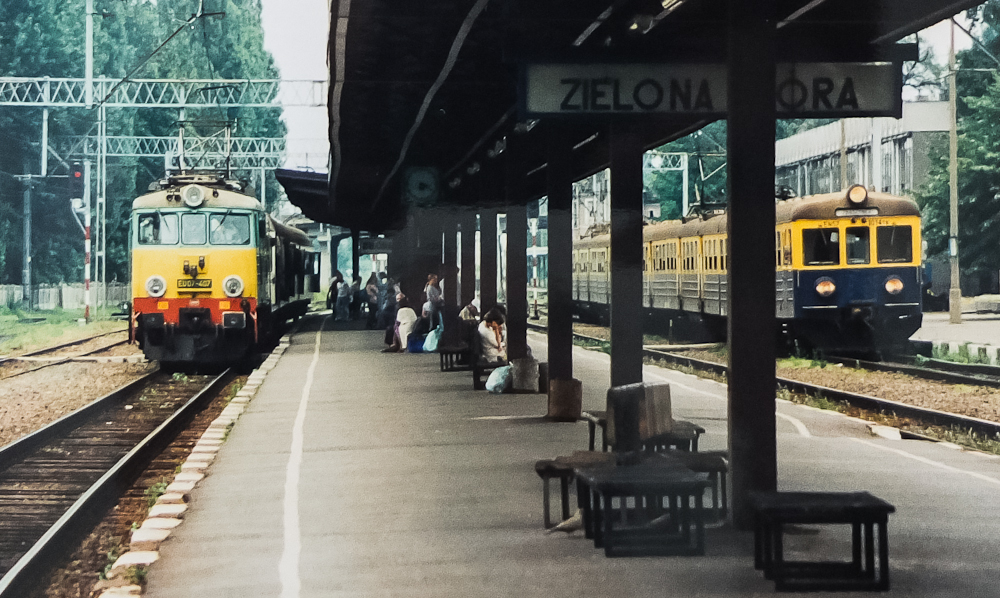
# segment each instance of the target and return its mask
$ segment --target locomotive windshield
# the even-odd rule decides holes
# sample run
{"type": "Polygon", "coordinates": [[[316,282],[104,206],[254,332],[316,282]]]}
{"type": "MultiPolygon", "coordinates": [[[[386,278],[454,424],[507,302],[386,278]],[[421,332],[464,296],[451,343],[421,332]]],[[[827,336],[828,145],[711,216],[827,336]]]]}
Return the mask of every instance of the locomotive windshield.
{"type": "Polygon", "coordinates": [[[138,215],[138,242],[142,245],[172,245],[178,243],[178,218],[176,214],[147,213],[138,215]]]}
{"type": "Polygon", "coordinates": [[[250,243],[250,220],[248,215],[242,214],[233,214],[228,212],[224,214],[212,214],[209,221],[210,233],[210,244],[215,245],[245,245],[250,243]]]}
{"type": "Polygon", "coordinates": [[[804,261],[805,265],[836,265],[840,263],[839,233],[838,228],[823,228],[819,229],[806,229],[802,231],[803,239],[804,261]]]}
{"type": "Polygon", "coordinates": [[[877,229],[878,263],[903,263],[912,261],[912,230],[910,226],[879,226],[877,229]]]}
{"type": "Polygon", "coordinates": [[[204,214],[198,213],[186,213],[182,215],[182,242],[187,245],[201,245],[205,244],[207,240],[206,229],[206,219],[204,214]]]}

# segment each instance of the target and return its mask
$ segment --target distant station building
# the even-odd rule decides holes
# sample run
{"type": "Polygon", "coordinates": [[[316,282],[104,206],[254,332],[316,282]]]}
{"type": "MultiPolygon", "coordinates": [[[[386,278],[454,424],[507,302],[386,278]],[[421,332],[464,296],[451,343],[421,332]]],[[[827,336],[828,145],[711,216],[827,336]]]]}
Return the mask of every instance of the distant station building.
{"type": "Polygon", "coordinates": [[[810,195],[837,191],[841,186],[841,154],[847,153],[847,184],[861,184],[894,194],[907,195],[924,182],[930,169],[930,155],[932,146],[947,143],[949,111],[947,102],[904,102],[902,118],[854,118],[835,122],[776,141],[775,184],[788,188],[795,195],[810,195]]]}

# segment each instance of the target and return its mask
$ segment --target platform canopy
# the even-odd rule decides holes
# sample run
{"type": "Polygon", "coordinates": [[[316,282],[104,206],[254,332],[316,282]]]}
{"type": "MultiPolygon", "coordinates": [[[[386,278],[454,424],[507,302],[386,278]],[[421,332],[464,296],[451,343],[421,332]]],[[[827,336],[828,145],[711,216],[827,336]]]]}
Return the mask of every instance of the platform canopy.
{"type": "MultiPolygon", "coordinates": [[[[290,200],[312,219],[362,230],[380,231],[399,226],[407,205],[422,203],[477,204],[491,199],[490,165],[503,160],[504,138],[518,131],[525,142],[517,165],[528,177],[525,200],[544,194],[545,119],[528,119],[518,106],[519,63],[665,63],[726,63],[727,0],[422,0],[414,3],[395,0],[332,0],[331,9],[329,128],[332,166],[326,195],[316,192],[316,176],[283,176],[290,200]]],[[[975,0],[773,0],[779,62],[861,62],[916,58],[916,47],[897,44],[906,36],[979,3],[975,0]]],[[[581,178],[608,165],[607,119],[574,119],[574,167],[581,178]]],[[[689,114],[648,117],[642,130],[649,148],[691,132],[719,116],[689,114]]]]}

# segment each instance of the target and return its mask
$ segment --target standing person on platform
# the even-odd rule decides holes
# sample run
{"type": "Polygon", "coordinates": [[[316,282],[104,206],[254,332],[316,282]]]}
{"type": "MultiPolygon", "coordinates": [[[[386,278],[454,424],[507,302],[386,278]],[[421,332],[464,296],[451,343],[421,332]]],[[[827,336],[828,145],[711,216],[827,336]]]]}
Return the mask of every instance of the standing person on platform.
{"type": "Polygon", "coordinates": [[[335,321],[348,321],[350,316],[351,296],[351,285],[344,281],[339,283],[337,291],[336,314],[335,321]]]}
{"type": "Polygon", "coordinates": [[[327,294],[326,303],[327,309],[333,310],[335,306],[338,295],[339,286],[344,280],[343,275],[339,270],[335,270],[331,280],[331,283],[327,294]]]}
{"type": "Polygon", "coordinates": [[[355,276],[351,285],[350,292],[350,319],[353,320],[358,319],[363,304],[366,303],[366,297],[363,297],[363,294],[360,276],[355,276]]]}
{"type": "Polygon", "coordinates": [[[377,319],[379,292],[377,275],[373,271],[367,282],[364,290],[367,307],[367,314],[366,329],[375,329],[377,325],[377,319]]]}
{"type": "Polygon", "coordinates": [[[441,289],[438,283],[438,276],[435,274],[430,274],[424,290],[426,300],[432,304],[433,310],[431,316],[431,321],[437,323],[437,318],[443,304],[443,297],[441,289]]]}

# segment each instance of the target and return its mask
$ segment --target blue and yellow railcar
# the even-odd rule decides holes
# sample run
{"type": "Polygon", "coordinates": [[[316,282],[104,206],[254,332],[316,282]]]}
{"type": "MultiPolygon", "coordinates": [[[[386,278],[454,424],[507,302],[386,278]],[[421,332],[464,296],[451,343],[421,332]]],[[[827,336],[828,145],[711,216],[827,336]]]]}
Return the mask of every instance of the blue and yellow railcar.
{"type": "Polygon", "coordinates": [[[148,359],[168,363],[208,364],[237,362],[268,338],[285,320],[302,315],[308,307],[311,291],[316,289],[314,272],[318,271],[318,256],[312,252],[309,238],[302,231],[275,222],[240,182],[213,175],[187,174],[169,177],[152,185],[150,193],[134,200],[130,222],[132,287],[131,339],[139,344],[148,359]]]}
{"type": "MultiPolygon", "coordinates": [[[[832,352],[864,352],[900,350],[922,322],[922,285],[920,217],[916,203],[907,198],[869,191],[856,185],[847,191],[781,201],[776,204],[775,247],[776,316],[780,333],[790,344],[832,352]]],[[[689,336],[719,340],[724,337],[727,312],[729,254],[726,213],[721,211],[687,219],[650,224],[643,228],[644,262],[643,304],[650,319],[657,324],[668,322],[689,336]]],[[[608,234],[578,240],[574,246],[574,304],[580,318],[607,322],[610,291],[610,240],[608,234]]]]}

